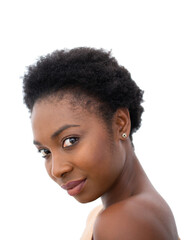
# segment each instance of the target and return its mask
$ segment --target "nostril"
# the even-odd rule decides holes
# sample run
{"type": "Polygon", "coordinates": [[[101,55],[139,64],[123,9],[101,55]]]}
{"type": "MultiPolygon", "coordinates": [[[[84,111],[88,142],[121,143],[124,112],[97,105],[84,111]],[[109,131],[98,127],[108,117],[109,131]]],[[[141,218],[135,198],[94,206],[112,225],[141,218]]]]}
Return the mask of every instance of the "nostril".
{"type": "Polygon", "coordinates": [[[66,172],[61,174],[61,178],[63,178],[66,174],[66,172]]]}

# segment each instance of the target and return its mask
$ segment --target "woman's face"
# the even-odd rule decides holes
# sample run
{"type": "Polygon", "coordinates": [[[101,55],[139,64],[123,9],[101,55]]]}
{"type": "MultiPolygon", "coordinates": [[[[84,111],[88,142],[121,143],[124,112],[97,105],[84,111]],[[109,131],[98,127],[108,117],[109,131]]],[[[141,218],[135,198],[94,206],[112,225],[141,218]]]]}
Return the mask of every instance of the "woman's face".
{"type": "Polygon", "coordinates": [[[49,99],[37,102],[34,106],[32,114],[32,126],[34,137],[34,143],[39,150],[43,157],[45,157],[45,163],[46,169],[49,175],[58,185],[67,190],[70,195],[75,197],[80,202],[90,202],[101,196],[109,190],[122,171],[124,163],[124,159],[118,138],[116,138],[116,128],[114,124],[112,137],[107,130],[105,123],[94,113],[90,112],[78,105],[74,107],[66,98],[60,100],[55,100],[49,101],[49,99]]]}

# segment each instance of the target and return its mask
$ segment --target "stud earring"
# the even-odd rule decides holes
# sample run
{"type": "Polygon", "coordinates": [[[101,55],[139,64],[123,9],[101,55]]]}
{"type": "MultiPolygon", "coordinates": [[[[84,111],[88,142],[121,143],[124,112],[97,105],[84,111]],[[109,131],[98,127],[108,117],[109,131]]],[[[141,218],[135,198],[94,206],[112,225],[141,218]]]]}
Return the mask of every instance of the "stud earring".
{"type": "Polygon", "coordinates": [[[123,138],[127,138],[127,134],[125,133],[123,133],[122,136],[123,138]]]}

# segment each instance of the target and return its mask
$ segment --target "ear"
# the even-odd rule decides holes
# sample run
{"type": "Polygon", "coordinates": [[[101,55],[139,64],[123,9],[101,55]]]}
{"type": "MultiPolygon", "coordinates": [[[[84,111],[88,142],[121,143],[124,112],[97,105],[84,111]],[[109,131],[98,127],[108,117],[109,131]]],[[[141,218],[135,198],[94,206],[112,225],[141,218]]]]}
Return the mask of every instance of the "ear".
{"type": "Polygon", "coordinates": [[[122,140],[126,140],[129,137],[131,128],[131,123],[129,111],[127,108],[119,108],[116,112],[114,116],[114,129],[117,137],[122,140]],[[125,133],[127,137],[123,137],[123,134],[125,133]]]}

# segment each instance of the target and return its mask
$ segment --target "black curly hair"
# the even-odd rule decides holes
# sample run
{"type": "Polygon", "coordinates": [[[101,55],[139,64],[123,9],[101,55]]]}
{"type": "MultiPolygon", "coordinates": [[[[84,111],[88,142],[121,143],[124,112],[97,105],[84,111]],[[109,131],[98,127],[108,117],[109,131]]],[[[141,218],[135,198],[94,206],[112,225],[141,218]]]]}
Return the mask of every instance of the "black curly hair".
{"type": "Polygon", "coordinates": [[[131,120],[131,128],[130,137],[132,141],[132,134],[141,126],[141,115],[144,110],[141,104],[143,101],[143,92],[131,78],[130,74],[124,67],[119,65],[114,57],[112,57],[110,52],[100,49],[82,47],[69,50],[57,50],[52,53],[42,57],[33,65],[29,66],[23,78],[23,83],[24,101],[31,113],[36,102],[36,101],[51,96],[55,96],[60,95],[57,93],[72,93],[76,97],[85,96],[92,97],[98,105],[98,111],[103,117],[107,121],[111,120],[114,114],[118,108],[128,108],[131,120]]]}

